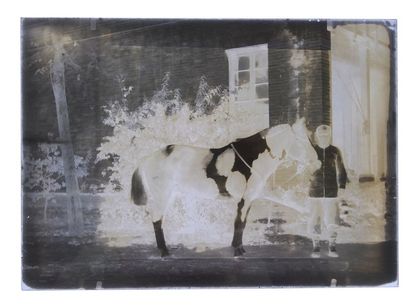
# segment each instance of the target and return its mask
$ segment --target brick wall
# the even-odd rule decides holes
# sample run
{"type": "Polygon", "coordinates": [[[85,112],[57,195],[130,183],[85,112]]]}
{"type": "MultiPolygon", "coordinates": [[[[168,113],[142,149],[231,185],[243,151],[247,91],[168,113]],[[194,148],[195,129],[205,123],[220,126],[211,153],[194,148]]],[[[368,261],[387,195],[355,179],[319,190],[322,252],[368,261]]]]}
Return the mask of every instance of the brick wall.
{"type": "Polygon", "coordinates": [[[271,126],[283,123],[294,123],[297,117],[306,117],[308,129],[312,130],[320,124],[331,124],[330,77],[329,59],[330,49],[330,35],[326,28],[326,22],[321,22],[313,25],[313,30],[309,27],[304,28],[300,26],[290,25],[284,33],[285,39],[279,44],[274,40],[269,41],[269,70],[270,124],[271,126]],[[292,65],[295,56],[305,60],[292,65]]]}

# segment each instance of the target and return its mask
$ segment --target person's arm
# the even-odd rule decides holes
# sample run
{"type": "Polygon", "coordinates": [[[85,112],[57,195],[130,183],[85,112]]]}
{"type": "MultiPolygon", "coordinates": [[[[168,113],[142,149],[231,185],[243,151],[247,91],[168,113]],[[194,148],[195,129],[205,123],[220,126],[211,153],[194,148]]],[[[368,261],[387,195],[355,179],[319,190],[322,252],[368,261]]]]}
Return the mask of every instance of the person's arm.
{"type": "Polygon", "coordinates": [[[337,158],[336,158],[338,174],[338,178],[339,188],[344,189],[345,189],[346,185],[348,182],[347,174],[344,166],[342,157],[341,152],[337,147],[337,158]]]}

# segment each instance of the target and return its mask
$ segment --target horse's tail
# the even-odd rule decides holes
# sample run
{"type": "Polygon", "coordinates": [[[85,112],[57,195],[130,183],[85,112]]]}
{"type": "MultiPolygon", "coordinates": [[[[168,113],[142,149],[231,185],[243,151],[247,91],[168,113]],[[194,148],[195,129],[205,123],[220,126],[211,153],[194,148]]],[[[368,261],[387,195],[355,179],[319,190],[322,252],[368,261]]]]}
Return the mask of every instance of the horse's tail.
{"type": "Polygon", "coordinates": [[[132,178],[131,189],[131,198],[136,205],[146,205],[147,201],[147,197],[141,177],[139,173],[139,172],[138,168],[133,174],[132,178]]]}

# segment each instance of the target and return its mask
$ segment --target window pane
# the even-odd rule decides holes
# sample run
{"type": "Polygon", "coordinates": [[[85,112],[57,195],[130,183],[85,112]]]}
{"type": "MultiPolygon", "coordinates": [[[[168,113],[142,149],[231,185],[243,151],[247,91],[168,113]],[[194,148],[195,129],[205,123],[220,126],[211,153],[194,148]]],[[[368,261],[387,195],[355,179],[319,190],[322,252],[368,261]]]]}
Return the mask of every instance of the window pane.
{"type": "Polygon", "coordinates": [[[256,92],[257,98],[268,98],[268,86],[267,84],[263,84],[261,85],[257,85],[256,88],[256,92]]]}
{"type": "Polygon", "coordinates": [[[244,56],[239,58],[238,70],[248,70],[250,66],[248,65],[250,64],[249,57],[244,56]]]}
{"type": "Polygon", "coordinates": [[[264,53],[259,53],[255,55],[255,67],[258,68],[267,68],[268,66],[268,57],[267,52],[262,52],[264,53]]]}
{"type": "Polygon", "coordinates": [[[255,71],[256,75],[256,83],[267,83],[268,81],[268,70],[266,69],[259,69],[255,71]]]}
{"type": "Polygon", "coordinates": [[[241,86],[248,85],[250,80],[250,73],[249,71],[245,71],[243,72],[239,72],[238,75],[238,81],[239,79],[238,85],[241,86]]]}
{"type": "Polygon", "coordinates": [[[236,89],[237,93],[237,97],[238,101],[248,100],[250,97],[250,91],[249,87],[237,87],[236,89]]]}

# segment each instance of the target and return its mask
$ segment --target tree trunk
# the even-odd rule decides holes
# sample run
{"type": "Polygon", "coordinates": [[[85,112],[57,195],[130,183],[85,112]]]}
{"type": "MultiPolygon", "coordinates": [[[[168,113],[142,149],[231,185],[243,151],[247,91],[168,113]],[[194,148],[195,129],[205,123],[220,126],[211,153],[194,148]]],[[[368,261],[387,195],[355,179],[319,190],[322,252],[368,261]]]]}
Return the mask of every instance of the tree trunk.
{"type": "Polygon", "coordinates": [[[44,225],[47,227],[47,214],[48,204],[49,200],[47,196],[46,195],[44,196],[45,202],[43,214],[44,225]]]}
{"type": "Polygon", "coordinates": [[[51,66],[51,80],[56,106],[61,150],[62,150],[67,199],[67,212],[69,229],[71,234],[77,235],[82,231],[83,223],[82,206],[79,191],[78,180],[76,174],[73,148],[70,131],[69,119],[65,85],[65,75],[64,54],[64,50],[61,43],[55,41],[55,51],[54,60],[51,66]]]}

